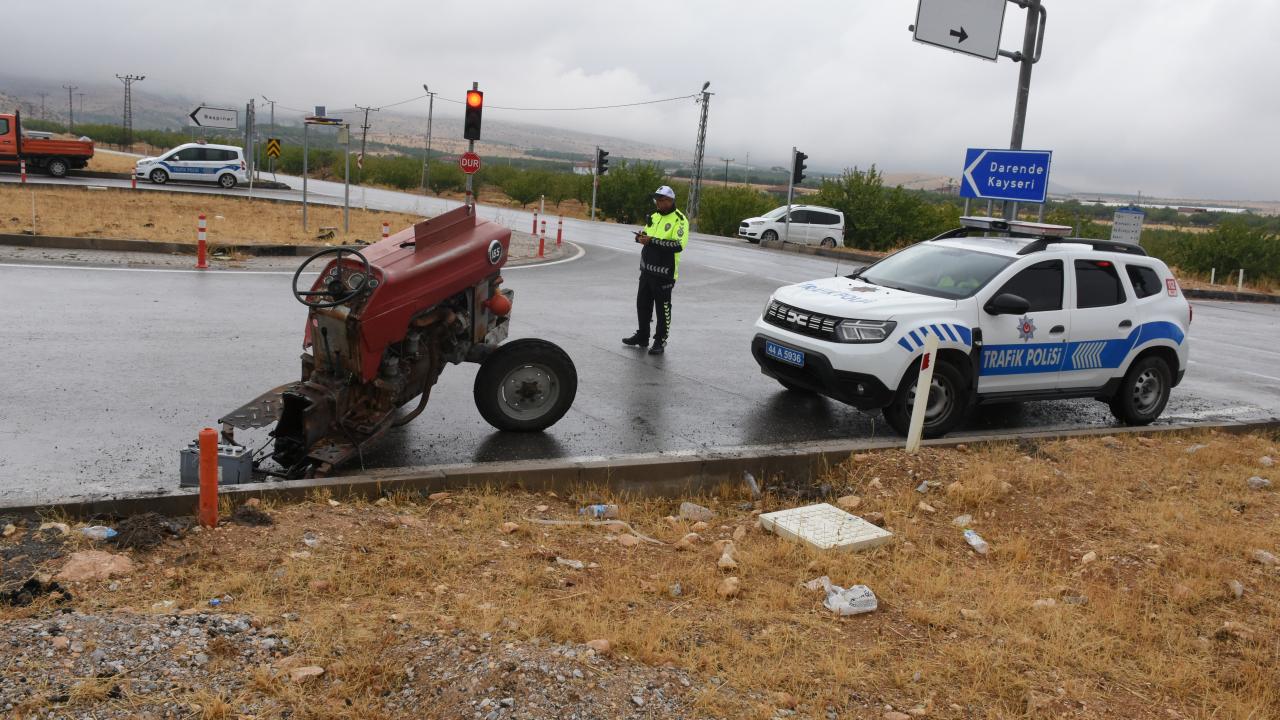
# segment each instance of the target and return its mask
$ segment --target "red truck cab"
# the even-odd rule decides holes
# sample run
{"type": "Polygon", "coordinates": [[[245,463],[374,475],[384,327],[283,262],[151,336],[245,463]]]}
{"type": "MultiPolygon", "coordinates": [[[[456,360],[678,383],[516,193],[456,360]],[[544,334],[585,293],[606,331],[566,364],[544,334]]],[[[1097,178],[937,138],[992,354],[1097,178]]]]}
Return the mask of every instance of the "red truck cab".
{"type": "Polygon", "coordinates": [[[26,161],[29,170],[41,169],[56,177],[64,177],[71,169],[83,169],[94,154],[94,144],[87,140],[66,140],[47,138],[24,137],[21,126],[20,113],[6,114],[0,112],[0,166],[17,167],[22,160],[26,161]]]}

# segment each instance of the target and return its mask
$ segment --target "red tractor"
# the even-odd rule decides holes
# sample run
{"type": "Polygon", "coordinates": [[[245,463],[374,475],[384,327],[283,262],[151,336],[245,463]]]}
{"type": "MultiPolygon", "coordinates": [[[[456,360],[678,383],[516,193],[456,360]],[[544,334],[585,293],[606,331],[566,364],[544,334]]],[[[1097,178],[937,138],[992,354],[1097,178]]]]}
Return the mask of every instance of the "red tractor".
{"type": "Polygon", "coordinates": [[[235,443],[234,431],[276,425],[271,432],[273,469],[262,459],[251,459],[255,471],[284,478],[321,477],[366,449],[384,433],[417,417],[426,406],[431,390],[447,363],[475,362],[481,365],[474,384],[474,399],[482,416],[498,430],[536,432],[551,426],[565,414],[576,396],[577,376],[573,362],[561,348],[544,340],[522,339],[506,343],[514,292],[503,288],[500,270],[507,260],[511,231],[476,217],[473,207],[464,206],[413,226],[365,248],[337,247],[313,254],[298,269],[293,278],[294,295],[309,308],[301,361],[301,380],[276,388],[218,420],[223,425],[219,464],[243,464],[255,455],[235,443]],[[299,284],[308,270],[327,258],[318,278],[309,285],[299,284]],[[405,414],[396,413],[416,399],[416,404],[405,414]]]}

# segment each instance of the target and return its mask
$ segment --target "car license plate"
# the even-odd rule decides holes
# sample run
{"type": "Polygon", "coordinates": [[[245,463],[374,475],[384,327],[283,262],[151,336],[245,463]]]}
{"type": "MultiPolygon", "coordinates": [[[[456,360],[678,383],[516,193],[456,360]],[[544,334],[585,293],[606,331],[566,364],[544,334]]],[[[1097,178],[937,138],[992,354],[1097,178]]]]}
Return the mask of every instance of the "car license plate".
{"type": "Polygon", "coordinates": [[[765,351],[767,355],[780,361],[798,367],[803,367],[805,356],[803,352],[766,340],[765,345],[765,351]]]}

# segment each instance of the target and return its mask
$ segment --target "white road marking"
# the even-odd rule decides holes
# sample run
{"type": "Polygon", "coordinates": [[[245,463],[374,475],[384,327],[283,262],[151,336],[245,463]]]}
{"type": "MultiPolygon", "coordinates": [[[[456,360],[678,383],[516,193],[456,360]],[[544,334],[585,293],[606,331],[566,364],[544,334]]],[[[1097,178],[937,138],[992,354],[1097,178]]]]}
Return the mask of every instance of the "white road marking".
{"type": "Polygon", "coordinates": [[[1280,352],[1252,347],[1239,345],[1219,340],[1204,339],[1203,341],[1211,343],[1215,345],[1219,345],[1247,351],[1254,353],[1258,353],[1280,357],[1280,352]]]}
{"type": "Polygon", "coordinates": [[[748,274],[744,271],[727,268],[720,266],[708,264],[701,264],[705,267],[736,274],[748,274]]]}
{"type": "MultiPolygon", "coordinates": [[[[1238,369],[1230,369],[1230,371],[1276,382],[1280,382],[1280,377],[1271,376],[1238,369]]],[[[1203,363],[1189,359],[1188,364],[1193,365],[1198,365],[1203,363]]]]}

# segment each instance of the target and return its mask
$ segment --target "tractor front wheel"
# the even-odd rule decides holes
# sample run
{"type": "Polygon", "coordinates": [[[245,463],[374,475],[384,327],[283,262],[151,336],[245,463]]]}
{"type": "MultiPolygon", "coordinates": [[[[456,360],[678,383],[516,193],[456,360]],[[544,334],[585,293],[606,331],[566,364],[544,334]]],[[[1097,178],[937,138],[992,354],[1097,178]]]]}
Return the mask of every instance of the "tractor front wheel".
{"type": "Polygon", "coordinates": [[[562,418],[576,398],[577,374],[571,358],[555,344],[537,339],[519,339],[501,346],[484,360],[476,377],[473,390],[477,407],[484,419],[499,430],[522,432],[542,431],[562,418]]]}

